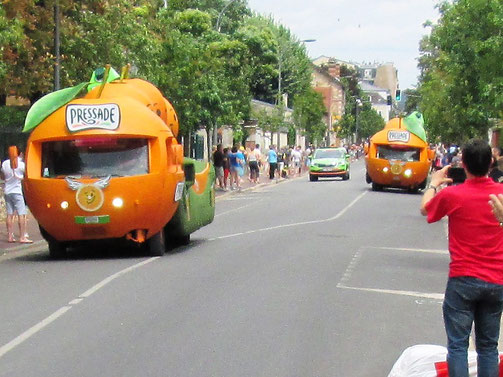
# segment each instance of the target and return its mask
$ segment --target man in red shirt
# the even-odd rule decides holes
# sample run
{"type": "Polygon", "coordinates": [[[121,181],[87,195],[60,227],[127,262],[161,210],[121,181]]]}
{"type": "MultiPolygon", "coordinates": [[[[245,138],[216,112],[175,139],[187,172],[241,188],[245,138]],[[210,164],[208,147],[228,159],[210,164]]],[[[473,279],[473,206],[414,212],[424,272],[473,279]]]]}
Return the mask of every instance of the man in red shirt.
{"type": "Polygon", "coordinates": [[[503,194],[503,185],[495,183],[488,176],[492,156],[490,147],[486,142],[479,140],[470,140],[463,149],[462,160],[467,179],[463,184],[450,186],[440,190],[440,185],[453,182],[447,177],[449,165],[431,175],[431,183],[424,193],[421,205],[421,213],[426,216],[428,223],[436,222],[448,215],[449,221],[449,250],[451,259],[443,306],[443,314],[447,338],[449,377],[468,376],[467,352],[472,324],[475,323],[475,339],[478,358],[478,376],[494,377],[498,375],[498,342],[503,304],[503,229],[493,215],[488,200],[490,194],[503,194]]]}

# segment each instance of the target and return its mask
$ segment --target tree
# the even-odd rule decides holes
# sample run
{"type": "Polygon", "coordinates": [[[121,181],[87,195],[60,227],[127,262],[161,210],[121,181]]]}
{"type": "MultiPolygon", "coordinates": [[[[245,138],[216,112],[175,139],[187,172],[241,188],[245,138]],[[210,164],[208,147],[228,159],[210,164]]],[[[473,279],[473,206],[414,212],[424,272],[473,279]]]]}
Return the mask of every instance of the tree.
{"type": "Polygon", "coordinates": [[[421,51],[420,66],[422,70],[420,87],[421,101],[421,108],[424,114],[427,126],[434,135],[446,138],[456,138],[448,141],[460,141],[475,136],[484,137],[490,125],[490,117],[502,117],[503,99],[503,67],[501,63],[503,56],[503,36],[500,32],[503,26],[503,3],[499,0],[458,0],[452,2],[444,1],[439,7],[441,17],[438,23],[432,26],[432,33],[421,42],[421,51]]]}
{"type": "Polygon", "coordinates": [[[318,145],[323,139],[327,129],[326,125],[322,120],[325,110],[321,94],[312,89],[311,89],[295,97],[293,117],[295,122],[296,128],[299,130],[303,130],[307,138],[307,142],[318,145]]]}

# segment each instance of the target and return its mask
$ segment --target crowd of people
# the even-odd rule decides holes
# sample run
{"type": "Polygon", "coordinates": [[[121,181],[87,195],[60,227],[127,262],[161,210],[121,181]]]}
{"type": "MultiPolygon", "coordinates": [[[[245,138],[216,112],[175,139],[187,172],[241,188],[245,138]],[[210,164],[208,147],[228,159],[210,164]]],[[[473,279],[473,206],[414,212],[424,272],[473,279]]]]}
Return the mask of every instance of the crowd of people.
{"type": "Polygon", "coordinates": [[[247,179],[254,184],[260,183],[261,177],[266,176],[269,180],[294,177],[299,176],[308,169],[309,163],[309,156],[313,153],[313,148],[309,147],[304,149],[300,146],[293,146],[283,147],[279,149],[274,145],[270,145],[268,149],[263,150],[258,143],[251,147],[245,147],[238,145],[224,148],[220,143],[213,148],[212,158],[216,173],[217,183],[217,188],[224,191],[231,190],[240,190],[243,179],[247,179]]]}
{"type": "MultiPolygon", "coordinates": [[[[452,145],[448,146],[441,144],[435,147],[436,156],[433,165],[433,170],[439,170],[448,165],[452,167],[457,167],[462,168],[462,149],[456,145],[452,145]]],[[[488,176],[498,183],[503,183],[503,152],[501,147],[497,146],[491,148],[492,156],[491,164],[488,176]]]]}

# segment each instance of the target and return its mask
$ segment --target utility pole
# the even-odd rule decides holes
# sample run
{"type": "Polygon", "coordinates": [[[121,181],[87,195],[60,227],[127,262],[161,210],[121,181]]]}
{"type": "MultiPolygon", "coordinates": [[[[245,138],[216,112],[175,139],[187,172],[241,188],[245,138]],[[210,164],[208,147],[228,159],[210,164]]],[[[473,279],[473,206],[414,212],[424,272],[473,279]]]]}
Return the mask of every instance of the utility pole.
{"type": "Polygon", "coordinates": [[[56,0],[54,7],[54,52],[55,56],[54,71],[54,91],[60,90],[60,65],[61,61],[60,56],[60,21],[59,2],[60,1],[56,0]]]}

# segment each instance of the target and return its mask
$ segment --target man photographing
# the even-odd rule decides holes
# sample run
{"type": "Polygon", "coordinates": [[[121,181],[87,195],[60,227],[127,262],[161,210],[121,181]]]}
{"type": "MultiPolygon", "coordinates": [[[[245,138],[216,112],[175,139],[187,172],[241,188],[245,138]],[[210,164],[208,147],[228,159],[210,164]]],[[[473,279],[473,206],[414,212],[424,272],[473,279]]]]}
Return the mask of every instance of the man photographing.
{"type": "Polygon", "coordinates": [[[503,194],[503,185],[494,182],[488,175],[492,159],[491,148],[486,142],[479,140],[471,140],[463,147],[462,160],[467,179],[464,183],[440,189],[440,186],[453,182],[448,176],[449,165],[432,174],[431,181],[422,198],[421,212],[430,224],[448,216],[449,223],[449,248],[450,258],[449,275],[443,305],[443,313],[447,339],[448,359],[449,377],[468,376],[467,352],[472,324],[475,324],[475,339],[478,358],[478,376],[492,377],[499,375],[498,360],[498,342],[503,304],[503,229],[493,215],[488,200],[491,194],[503,194]]]}

